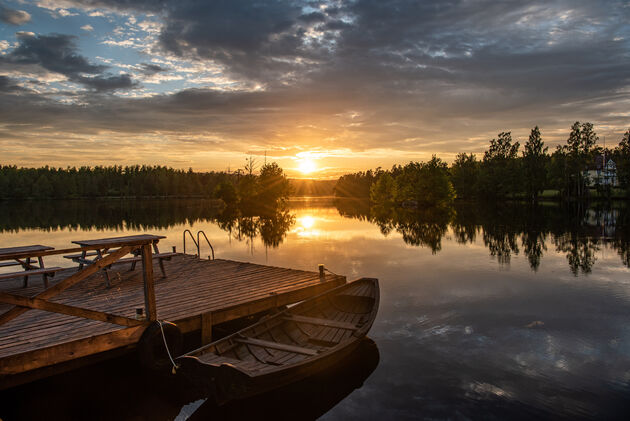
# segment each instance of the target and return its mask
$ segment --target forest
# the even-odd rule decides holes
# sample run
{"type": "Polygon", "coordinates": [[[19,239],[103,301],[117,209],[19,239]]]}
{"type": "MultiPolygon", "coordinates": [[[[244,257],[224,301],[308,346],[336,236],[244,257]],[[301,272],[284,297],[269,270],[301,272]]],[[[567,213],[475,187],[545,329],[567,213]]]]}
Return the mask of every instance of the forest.
{"type": "Polygon", "coordinates": [[[376,169],[341,176],[334,189],[336,197],[369,198],[374,204],[411,206],[430,205],[441,205],[451,202],[456,198],[471,200],[489,200],[519,199],[535,202],[541,198],[559,200],[577,200],[597,198],[626,198],[630,185],[630,129],[625,133],[617,146],[612,149],[596,145],[599,139],[591,123],[575,122],[571,127],[566,143],[559,146],[550,154],[538,127],[533,128],[520,154],[520,143],[512,138],[511,132],[502,132],[492,141],[480,160],[473,154],[459,153],[450,167],[436,155],[428,162],[411,162],[403,166],[395,164],[391,170],[376,169]],[[593,172],[588,171],[603,168],[611,159],[615,164],[614,171],[607,172],[610,183],[599,182],[604,178],[591,179],[593,172]]]}
{"type": "Polygon", "coordinates": [[[256,203],[275,206],[290,195],[292,188],[283,170],[275,163],[264,164],[256,173],[254,163],[251,159],[245,166],[245,172],[230,173],[220,172],[195,172],[190,169],[186,171],[160,166],[112,166],[54,168],[49,167],[35,168],[19,168],[15,166],[0,166],[0,199],[66,199],[89,198],[185,197],[212,198],[221,199],[228,205],[250,206],[256,203]]]}

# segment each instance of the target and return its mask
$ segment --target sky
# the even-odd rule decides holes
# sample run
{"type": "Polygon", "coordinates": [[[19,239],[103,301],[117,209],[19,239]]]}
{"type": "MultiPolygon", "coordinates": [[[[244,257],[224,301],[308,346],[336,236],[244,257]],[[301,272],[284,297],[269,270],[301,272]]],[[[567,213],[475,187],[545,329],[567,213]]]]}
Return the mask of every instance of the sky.
{"type": "Polygon", "coordinates": [[[275,160],[293,177],[331,178],[349,172],[431,159],[433,153],[450,163],[459,152],[482,154],[491,139],[508,130],[522,145],[536,124],[550,150],[565,141],[573,121],[590,121],[607,147],[617,145],[630,123],[630,1],[564,0],[525,1],[453,0],[258,1],[222,0],[34,0],[0,1],[0,165],[28,166],[161,165],[205,171],[243,168],[246,158],[252,155],[258,165],[275,160]]]}

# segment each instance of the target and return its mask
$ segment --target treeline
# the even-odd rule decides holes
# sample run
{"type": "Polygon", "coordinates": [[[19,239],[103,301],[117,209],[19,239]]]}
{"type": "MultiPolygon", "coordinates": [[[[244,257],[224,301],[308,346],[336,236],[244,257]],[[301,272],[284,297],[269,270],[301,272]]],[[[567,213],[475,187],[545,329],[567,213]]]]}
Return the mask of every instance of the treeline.
{"type": "Polygon", "coordinates": [[[212,197],[214,191],[221,182],[236,182],[236,175],[219,172],[198,172],[179,170],[162,166],[109,166],[56,168],[47,166],[39,168],[19,168],[15,166],[0,166],[0,198],[22,199],[27,198],[45,199],[52,198],[64,199],[73,198],[117,197],[184,196],[212,197]]]}
{"type": "Polygon", "coordinates": [[[420,205],[438,205],[450,202],[455,197],[466,199],[523,199],[537,201],[541,195],[564,199],[586,199],[596,191],[599,196],[610,197],[613,193],[624,194],[630,189],[630,128],[623,136],[618,145],[613,150],[596,145],[599,139],[591,123],[576,122],[572,125],[566,144],[560,145],[550,155],[538,127],[533,128],[521,151],[519,142],[512,139],[511,132],[503,132],[490,141],[489,147],[480,160],[473,154],[460,153],[450,168],[440,158],[434,157],[428,162],[412,162],[404,166],[396,165],[390,170],[377,169],[341,176],[334,189],[336,197],[370,198],[375,204],[420,205]],[[615,192],[610,184],[599,183],[589,178],[588,170],[593,169],[598,157],[607,157],[600,160],[600,168],[611,158],[617,164],[614,175],[621,191],[615,192]]]}
{"type": "Polygon", "coordinates": [[[15,166],[0,166],[0,199],[61,199],[119,197],[185,197],[218,198],[223,199],[228,205],[241,204],[245,205],[260,201],[271,205],[291,194],[291,187],[282,169],[275,163],[265,164],[255,173],[254,163],[250,161],[245,173],[205,172],[194,172],[190,169],[186,171],[160,166],[111,166],[54,168],[49,166],[38,168],[19,168],[15,166]]]}

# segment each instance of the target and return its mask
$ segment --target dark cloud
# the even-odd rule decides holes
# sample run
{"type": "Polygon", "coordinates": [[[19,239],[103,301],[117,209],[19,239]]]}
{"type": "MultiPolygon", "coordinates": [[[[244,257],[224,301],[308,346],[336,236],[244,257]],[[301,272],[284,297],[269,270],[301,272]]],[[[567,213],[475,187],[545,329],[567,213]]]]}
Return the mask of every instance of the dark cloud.
{"type": "Polygon", "coordinates": [[[25,64],[37,64],[50,71],[62,74],[70,77],[74,77],[82,73],[91,74],[97,74],[103,72],[106,67],[91,64],[87,59],[77,53],[77,48],[74,41],[76,37],[68,35],[59,34],[45,35],[38,35],[22,34],[19,38],[20,44],[9,53],[2,58],[2,63],[25,64]]]}
{"type": "Polygon", "coordinates": [[[6,76],[0,75],[0,92],[5,93],[7,93],[23,91],[24,89],[16,85],[14,81],[10,78],[6,76]]]}
{"type": "Polygon", "coordinates": [[[75,41],[76,37],[62,34],[38,35],[27,33],[18,33],[19,45],[10,52],[0,57],[0,68],[15,65],[38,65],[49,71],[66,76],[70,81],[79,83],[93,90],[101,92],[132,88],[136,85],[127,74],[116,76],[104,74],[106,66],[91,64],[88,59],[78,53],[75,41]]]}
{"type": "Polygon", "coordinates": [[[82,84],[87,87],[99,92],[103,92],[112,91],[120,89],[129,89],[137,86],[137,83],[133,81],[129,75],[123,74],[124,75],[112,76],[82,77],[82,76],[76,78],[75,81],[82,84]]]}
{"type": "Polygon", "coordinates": [[[4,7],[0,5],[0,21],[9,24],[17,26],[29,22],[31,19],[31,15],[25,11],[12,9],[4,7]]]}
{"type": "Polygon", "coordinates": [[[169,69],[155,64],[147,63],[142,63],[138,66],[140,67],[140,72],[146,75],[153,75],[159,73],[168,71],[169,69]]]}

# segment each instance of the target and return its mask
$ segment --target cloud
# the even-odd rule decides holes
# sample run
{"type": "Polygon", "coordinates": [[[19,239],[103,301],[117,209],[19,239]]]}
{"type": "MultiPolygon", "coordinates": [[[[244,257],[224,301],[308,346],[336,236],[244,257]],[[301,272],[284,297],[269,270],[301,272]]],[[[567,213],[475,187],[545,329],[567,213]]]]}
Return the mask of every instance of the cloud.
{"type": "Polygon", "coordinates": [[[25,11],[12,9],[0,6],[0,21],[9,24],[17,26],[29,22],[31,19],[31,15],[25,11]]]}
{"type": "MultiPolygon", "coordinates": [[[[144,55],[135,63],[113,59],[110,65],[125,69],[144,83],[157,85],[133,91],[133,95],[152,98],[112,98],[102,95],[82,95],[83,104],[57,108],[52,96],[42,97],[10,95],[13,107],[0,121],[28,119],[36,115],[62,132],[80,127],[84,131],[108,129],[134,134],[159,133],[171,140],[185,134],[199,143],[206,136],[222,140],[212,147],[239,150],[317,148],[336,150],[342,145],[352,151],[388,151],[393,156],[422,157],[437,153],[448,158],[458,152],[480,152],[499,131],[511,129],[518,140],[538,123],[547,142],[564,142],[571,121],[592,120],[613,138],[630,124],[625,110],[630,109],[630,10],[623,1],[535,0],[530,2],[477,0],[464,1],[358,0],[351,2],[282,0],[266,2],[169,0],[153,1],[44,0],[51,10],[63,9],[110,16],[117,26],[134,16],[136,33],[121,30],[102,42],[122,48],[131,48],[152,54],[149,65],[144,55]],[[142,31],[151,35],[150,43],[141,36],[142,31]]],[[[137,87],[130,75],[107,75],[108,66],[99,66],[78,52],[73,39],[22,34],[17,47],[0,56],[0,66],[31,66],[62,74],[96,93],[137,87]]]]}
{"type": "Polygon", "coordinates": [[[2,75],[0,75],[0,92],[5,93],[7,93],[21,91],[24,89],[15,84],[13,80],[6,76],[2,75]]]}
{"type": "Polygon", "coordinates": [[[85,31],[93,31],[94,29],[91,24],[87,24],[82,26],[81,25],[81,29],[85,31]]]}
{"type": "Polygon", "coordinates": [[[157,73],[164,72],[168,71],[168,69],[156,64],[148,63],[142,63],[138,66],[140,67],[140,72],[146,75],[154,75],[157,73]]]}
{"type": "Polygon", "coordinates": [[[11,51],[0,58],[0,69],[23,65],[27,66],[37,65],[51,72],[62,74],[67,77],[70,81],[81,84],[88,88],[101,92],[132,88],[135,84],[128,75],[111,76],[104,73],[107,67],[90,63],[88,59],[77,53],[74,36],[61,34],[41,35],[23,32],[18,34],[19,44],[11,51]]]}

